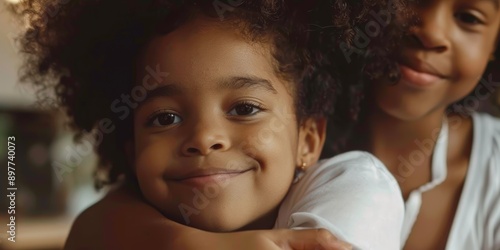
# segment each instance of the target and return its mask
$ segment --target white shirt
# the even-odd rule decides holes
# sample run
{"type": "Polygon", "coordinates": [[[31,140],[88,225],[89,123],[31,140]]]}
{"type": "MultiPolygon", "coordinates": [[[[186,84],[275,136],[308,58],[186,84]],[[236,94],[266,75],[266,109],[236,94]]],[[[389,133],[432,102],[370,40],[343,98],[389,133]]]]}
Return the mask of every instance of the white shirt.
{"type": "MultiPolygon", "coordinates": [[[[500,249],[500,120],[489,115],[476,113],[472,115],[473,125],[473,141],[468,170],[450,233],[447,241],[446,250],[500,249]]],[[[446,156],[448,141],[448,124],[444,122],[434,150],[432,161],[432,180],[410,193],[409,197],[406,203],[406,214],[401,239],[402,247],[405,244],[420,210],[422,193],[429,190],[442,183],[446,179],[447,171],[446,156]]]]}
{"type": "Polygon", "coordinates": [[[357,151],[345,153],[323,161],[308,169],[299,181],[292,186],[280,209],[275,228],[325,228],[337,237],[351,244],[357,249],[382,249],[386,250],[399,249],[401,229],[404,217],[404,202],[398,184],[392,175],[379,160],[369,153],[357,151]]]}

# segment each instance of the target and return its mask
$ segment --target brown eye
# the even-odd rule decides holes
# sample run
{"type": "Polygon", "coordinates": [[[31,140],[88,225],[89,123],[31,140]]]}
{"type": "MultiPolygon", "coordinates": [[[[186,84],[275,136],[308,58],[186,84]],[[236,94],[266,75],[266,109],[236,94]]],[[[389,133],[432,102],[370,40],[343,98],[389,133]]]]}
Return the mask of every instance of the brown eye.
{"type": "Polygon", "coordinates": [[[479,18],[472,14],[465,12],[461,13],[459,13],[455,14],[455,18],[456,18],[462,22],[468,24],[475,25],[479,24],[483,24],[483,23],[479,18]]]}
{"type": "Polygon", "coordinates": [[[153,116],[149,119],[148,125],[156,127],[163,126],[167,126],[171,125],[176,124],[182,121],[182,119],[177,115],[172,113],[168,113],[164,112],[153,116]]]}
{"type": "Polygon", "coordinates": [[[243,103],[235,106],[229,113],[230,115],[241,116],[249,116],[254,115],[259,112],[263,110],[256,105],[248,103],[243,103]]]}

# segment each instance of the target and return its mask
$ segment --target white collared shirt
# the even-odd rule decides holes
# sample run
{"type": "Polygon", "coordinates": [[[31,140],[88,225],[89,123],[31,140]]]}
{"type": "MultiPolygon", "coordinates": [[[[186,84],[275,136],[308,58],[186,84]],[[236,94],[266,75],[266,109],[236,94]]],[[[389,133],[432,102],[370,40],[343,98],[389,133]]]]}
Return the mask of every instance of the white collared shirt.
{"type": "MultiPolygon", "coordinates": [[[[472,117],[473,123],[473,141],[468,170],[452,226],[448,237],[446,250],[470,250],[474,249],[495,250],[500,249],[500,120],[487,114],[474,113],[472,117]]],[[[447,165],[448,125],[444,122],[433,153],[432,164],[432,180],[411,192],[405,204],[406,212],[401,238],[401,246],[404,246],[419,213],[422,200],[422,193],[432,189],[443,182],[447,175],[447,165]]]]}
{"type": "Polygon", "coordinates": [[[281,205],[275,228],[325,228],[337,237],[352,244],[355,249],[369,249],[392,250],[399,249],[400,243],[400,236],[404,215],[404,202],[398,184],[392,175],[379,160],[367,152],[356,151],[342,154],[320,162],[306,171],[300,180],[292,186],[287,196],[281,205]]]}

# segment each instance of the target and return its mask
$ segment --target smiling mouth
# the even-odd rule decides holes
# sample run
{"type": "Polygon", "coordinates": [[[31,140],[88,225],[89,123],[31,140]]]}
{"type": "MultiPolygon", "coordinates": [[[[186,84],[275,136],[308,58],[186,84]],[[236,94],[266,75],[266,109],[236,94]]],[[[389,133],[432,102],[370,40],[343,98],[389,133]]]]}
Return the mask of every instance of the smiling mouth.
{"type": "Polygon", "coordinates": [[[416,69],[408,65],[402,64],[400,63],[401,80],[408,85],[415,87],[426,88],[434,85],[444,78],[440,75],[416,69]]]}
{"type": "Polygon", "coordinates": [[[254,169],[252,168],[249,169],[236,171],[216,171],[203,173],[203,172],[191,175],[191,176],[175,179],[174,181],[179,183],[188,185],[193,186],[203,186],[208,184],[225,182],[232,178],[242,175],[254,169]]]}

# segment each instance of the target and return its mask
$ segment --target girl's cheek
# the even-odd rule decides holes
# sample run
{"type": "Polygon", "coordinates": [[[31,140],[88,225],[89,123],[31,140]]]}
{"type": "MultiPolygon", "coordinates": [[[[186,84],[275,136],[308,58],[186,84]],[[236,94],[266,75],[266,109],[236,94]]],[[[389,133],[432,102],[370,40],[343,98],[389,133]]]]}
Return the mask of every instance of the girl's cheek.
{"type": "Polygon", "coordinates": [[[163,147],[161,144],[157,143],[156,144],[150,143],[152,144],[141,144],[137,147],[135,155],[136,160],[135,163],[135,167],[137,172],[141,171],[153,174],[156,173],[160,173],[167,165],[169,154],[167,151],[167,148],[163,147]]]}
{"type": "Polygon", "coordinates": [[[262,154],[262,153],[267,154],[270,152],[282,152],[293,142],[297,132],[296,126],[292,126],[291,124],[295,124],[296,122],[286,124],[280,119],[274,117],[265,122],[252,128],[245,129],[245,134],[241,137],[238,132],[233,138],[233,146],[239,147],[244,152],[252,152],[262,154]]]}
{"type": "Polygon", "coordinates": [[[464,50],[461,52],[464,55],[456,59],[455,63],[460,65],[457,67],[458,73],[458,82],[469,82],[475,85],[479,81],[485,70],[489,60],[489,54],[485,53],[481,48],[476,49],[472,49],[464,50]]]}

